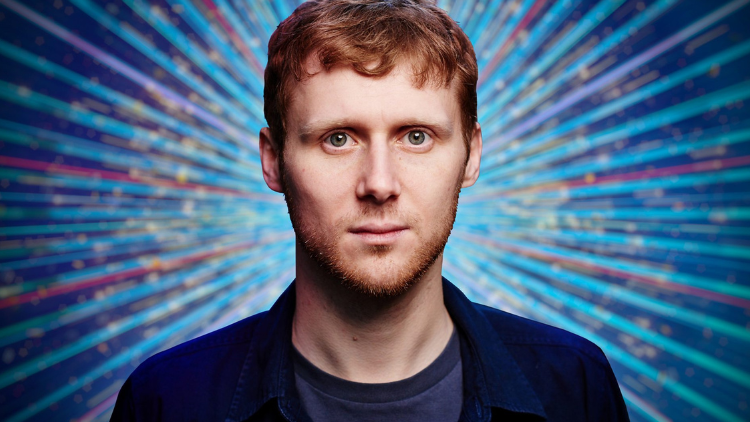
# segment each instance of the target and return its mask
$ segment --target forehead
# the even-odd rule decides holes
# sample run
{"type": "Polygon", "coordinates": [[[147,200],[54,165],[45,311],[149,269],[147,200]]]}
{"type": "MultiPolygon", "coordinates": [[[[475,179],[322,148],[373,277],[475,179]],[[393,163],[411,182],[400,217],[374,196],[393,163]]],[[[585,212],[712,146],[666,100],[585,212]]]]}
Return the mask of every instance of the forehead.
{"type": "Polygon", "coordinates": [[[422,86],[416,86],[410,65],[398,65],[388,74],[376,77],[361,75],[348,66],[336,66],[327,71],[318,64],[308,61],[307,71],[312,75],[299,82],[294,83],[290,91],[290,101],[287,113],[288,130],[306,129],[317,121],[341,121],[342,125],[348,122],[359,122],[363,124],[405,124],[425,122],[432,122],[458,127],[460,119],[458,95],[455,82],[449,86],[427,83],[422,86]]]}

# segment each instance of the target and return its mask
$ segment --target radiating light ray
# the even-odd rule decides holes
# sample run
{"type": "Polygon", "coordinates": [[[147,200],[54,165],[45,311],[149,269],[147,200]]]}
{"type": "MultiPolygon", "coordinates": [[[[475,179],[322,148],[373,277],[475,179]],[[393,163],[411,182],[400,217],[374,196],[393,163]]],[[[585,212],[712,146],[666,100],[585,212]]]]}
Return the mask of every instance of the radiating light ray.
{"type": "Polygon", "coordinates": [[[142,230],[157,231],[162,229],[187,228],[194,228],[200,226],[235,224],[248,221],[246,217],[207,217],[209,218],[156,221],[149,220],[139,221],[129,219],[125,221],[101,221],[96,223],[60,224],[54,223],[43,225],[0,227],[0,235],[7,236],[39,236],[70,233],[94,233],[106,231],[117,231],[123,233],[135,230],[142,230]]]}
{"type": "Polygon", "coordinates": [[[128,144],[134,151],[125,150],[89,140],[17,124],[0,119],[0,140],[38,149],[61,153],[75,157],[98,162],[105,166],[127,168],[129,176],[142,174],[146,177],[155,174],[169,177],[186,184],[190,182],[200,182],[204,184],[235,189],[246,190],[246,183],[239,183],[243,180],[231,177],[226,174],[176,160],[165,159],[157,156],[137,153],[137,143],[128,144]]]}
{"type": "MultiPolygon", "coordinates": [[[[248,266],[241,270],[229,273],[189,291],[182,295],[171,298],[169,302],[163,303],[141,311],[109,324],[105,328],[94,331],[72,343],[34,359],[26,361],[23,365],[16,366],[12,371],[0,373],[0,388],[6,387],[15,381],[31,376],[40,371],[78,354],[91,347],[95,344],[101,343],[139,326],[146,324],[151,324],[165,317],[186,307],[191,303],[215,293],[241,281],[248,281],[248,275],[257,271],[257,266],[248,266]]],[[[278,258],[270,260],[272,265],[280,264],[278,258]]],[[[288,259],[290,257],[283,255],[278,256],[288,259]]],[[[257,260],[251,263],[258,264],[257,260]]]]}
{"type": "MultiPolygon", "coordinates": [[[[512,28],[512,32],[508,33],[504,33],[501,35],[507,35],[507,37],[499,48],[492,48],[495,52],[491,60],[487,62],[479,61],[479,67],[485,70],[480,77],[479,84],[482,84],[488,74],[492,74],[501,60],[505,60],[510,61],[516,59],[516,57],[509,57],[506,59],[510,47],[518,44],[518,38],[525,30],[528,25],[544,7],[548,1],[545,0],[537,0],[527,9],[525,8],[516,12],[509,21],[507,26],[512,28]],[[514,19],[519,16],[520,20],[514,19]],[[523,13],[522,17],[519,13],[523,13]]],[[[542,19],[536,23],[540,35],[545,31],[543,23],[545,19],[542,19]]],[[[557,10],[553,13],[558,13],[561,11],[557,10]]],[[[517,51],[522,50],[519,47],[517,51]]]]}
{"type": "Polygon", "coordinates": [[[578,230],[570,230],[534,228],[504,228],[500,234],[530,239],[541,238],[553,240],[560,243],[569,244],[574,244],[592,242],[609,246],[620,245],[631,245],[639,248],[662,249],[681,252],[696,253],[703,255],[712,255],[743,260],[750,259],[750,248],[742,246],[726,245],[716,245],[709,242],[691,241],[683,241],[652,236],[605,233],[586,232],[578,230]]]}
{"type": "MultiPolygon", "coordinates": [[[[71,382],[13,416],[9,421],[24,421],[52,404],[76,391],[88,383],[125,364],[134,358],[138,358],[168,342],[168,338],[184,330],[191,330],[209,315],[223,310],[223,306],[227,304],[238,294],[257,283],[262,283],[267,277],[263,277],[249,278],[246,283],[239,283],[235,289],[219,296],[212,301],[202,306],[169,326],[165,327],[156,334],[134,346],[131,350],[122,353],[108,360],[103,364],[79,377],[75,381],[71,382]]],[[[284,282],[278,278],[276,282],[263,287],[264,290],[269,290],[274,294],[278,294],[278,284],[284,282]]],[[[257,308],[253,311],[261,310],[257,308]]]]}
{"type": "MultiPolygon", "coordinates": [[[[684,69],[662,78],[593,110],[582,114],[559,125],[555,129],[537,134],[529,139],[525,139],[523,148],[514,149],[502,155],[503,160],[509,160],[527,151],[537,149],[547,141],[564,135],[585,123],[599,121],[604,118],[626,109],[635,104],[646,100],[684,83],[688,80],[698,77],[709,72],[712,67],[724,65],[729,62],[750,54],[750,41],[733,47],[684,69]]],[[[509,133],[505,138],[499,138],[497,142],[502,142],[502,139],[510,140],[516,137],[518,133],[509,133]]],[[[530,127],[538,124],[531,121],[530,127]]],[[[595,92],[597,87],[593,87],[595,92]]]]}
{"type": "MultiPolygon", "coordinates": [[[[235,196],[242,198],[252,198],[261,199],[266,198],[268,202],[273,201],[256,185],[251,185],[258,193],[243,193],[232,195],[227,195],[226,191],[213,192],[209,189],[202,189],[198,187],[183,186],[167,187],[161,183],[147,184],[148,179],[136,182],[124,181],[126,176],[112,180],[99,176],[96,171],[88,171],[80,176],[63,175],[67,169],[58,167],[56,173],[62,174],[54,177],[43,176],[37,172],[21,171],[9,169],[0,170],[0,177],[26,185],[53,186],[72,189],[81,189],[91,191],[111,192],[116,189],[121,194],[146,195],[161,197],[199,200],[204,198],[220,200],[235,196]]],[[[11,218],[11,214],[6,210],[5,215],[11,218]]]]}
{"type": "Polygon", "coordinates": [[[144,284],[133,288],[120,291],[107,296],[106,300],[76,304],[65,309],[21,322],[4,328],[0,332],[0,347],[28,338],[32,335],[60,328],[66,325],[74,323],[101,312],[153,295],[178,287],[187,282],[192,285],[203,281],[230,267],[234,266],[247,259],[252,259],[264,251],[259,247],[227,257],[220,261],[213,261],[207,260],[205,265],[198,268],[190,268],[178,270],[160,278],[158,283],[144,284]]]}
{"type": "Polygon", "coordinates": [[[10,44],[0,41],[0,53],[16,60],[20,63],[46,74],[51,74],[56,78],[110,103],[114,107],[122,107],[142,118],[146,119],[187,136],[195,136],[201,141],[201,145],[216,149],[225,154],[235,156],[243,161],[248,161],[250,157],[248,149],[241,149],[234,145],[209,135],[202,131],[171,116],[130,97],[97,83],[92,82],[88,79],[63,67],[47,61],[40,56],[34,56],[10,44]]]}
{"type": "MultiPolygon", "coordinates": [[[[740,307],[746,306],[746,300],[750,295],[750,287],[731,283],[721,282],[710,278],[698,276],[687,273],[678,273],[661,269],[657,266],[631,262],[586,252],[581,252],[555,246],[545,246],[523,240],[506,238],[502,240],[495,240],[490,243],[496,247],[530,253],[540,254],[553,258],[576,262],[581,265],[598,269],[612,275],[617,275],[630,280],[657,285],[666,290],[671,289],[703,296],[703,295],[714,294],[714,300],[720,300],[725,303],[735,304],[740,307]]],[[[458,237],[465,236],[462,232],[458,237]]]]}
{"type": "MultiPolygon", "coordinates": [[[[750,50],[746,0],[723,0],[715,4],[692,0],[619,1],[573,0],[441,0],[437,3],[459,21],[473,42],[480,63],[479,118],[486,139],[481,174],[476,186],[462,191],[456,223],[445,254],[445,274],[475,300],[567,329],[597,342],[612,363],[633,421],[747,420],[750,365],[750,195],[750,115],[748,111],[750,50]]],[[[264,125],[262,87],[268,37],[300,1],[202,0],[130,0],[57,2],[0,0],[0,266],[0,377],[3,420],[107,420],[120,385],[136,365],[151,354],[250,315],[270,305],[293,276],[293,234],[282,197],[267,190],[259,168],[257,130],[264,125]]]]}
{"type": "MultiPolygon", "coordinates": [[[[507,286],[495,283],[496,287],[504,290],[528,307],[536,318],[539,318],[591,339],[605,351],[611,358],[620,362],[629,368],[656,380],[666,389],[678,394],[685,399],[698,405],[708,413],[722,420],[741,422],[739,417],[686,386],[672,379],[661,377],[659,371],[642,361],[635,358],[627,352],[596,334],[585,329],[579,324],[557,312],[548,305],[522,297],[509,291],[507,286]]],[[[509,277],[496,269],[495,263],[489,263],[482,269],[489,270],[497,279],[513,283],[513,276],[509,277]]],[[[455,271],[454,266],[447,264],[449,272],[455,271]]]]}
{"type": "MultiPolygon", "coordinates": [[[[556,168],[535,172],[519,180],[499,181],[496,186],[506,194],[511,190],[530,185],[541,185],[545,182],[557,181],[574,177],[638,165],[685,154],[695,153],[701,150],[726,146],[742,142],[750,142],[750,129],[738,129],[727,134],[715,133],[706,133],[701,136],[702,140],[691,142],[681,142],[673,138],[652,141],[635,147],[629,148],[622,154],[611,156],[588,157],[578,160],[563,168],[556,168]]],[[[603,180],[602,176],[596,180],[603,180]]]]}
{"type": "MultiPolygon", "coordinates": [[[[680,42],[682,42],[726,16],[748,4],[749,0],[737,0],[721,8],[653,47],[582,87],[574,91],[562,99],[553,106],[548,108],[517,126],[505,137],[492,142],[501,144],[515,138],[531,128],[550,118],[560,111],[591,95],[618,78],[623,76],[637,67],[653,59],[680,42]]],[[[495,144],[490,143],[487,150],[492,150],[495,144]]],[[[741,54],[747,54],[744,49],[741,54]]]]}
{"type": "MultiPolygon", "coordinates": [[[[515,91],[519,91],[527,86],[545,70],[563,55],[582,38],[586,35],[620,5],[622,4],[622,0],[618,0],[607,2],[600,2],[580,20],[572,30],[566,34],[561,44],[547,52],[540,61],[529,69],[530,73],[521,78],[521,87],[515,90],[511,89],[503,90],[498,101],[502,105],[503,101],[510,97],[515,91]]],[[[484,86],[496,87],[501,89],[505,87],[505,82],[498,84],[498,81],[490,80],[487,84],[483,84],[478,93],[483,103],[492,92],[484,89],[484,86]]]]}
{"type": "MultiPolygon", "coordinates": [[[[514,254],[504,252],[500,249],[496,249],[492,252],[500,261],[537,274],[571,284],[578,288],[635,306],[656,314],[671,318],[683,323],[689,324],[695,328],[700,329],[707,327],[713,330],[727,334],[743,341],[750,342],[750,334],[745,328],[720,319],[685,308],[675,307],[668,302],[642,294],[613,283],[605,282],[593,277],[580,274],[575,271],[556,267],[543,265],[544,261],[531,255],[514,254]]],[[[485,247],[492,246],[484,242],[479,244],[485,247]]]]}
{"type": "MultiPolygon", "coordinates": [[[[477,51],[478,47],[477,37],[487,33],[487,24],[494,20],[499,27],[498,10],[504,0],[491,0],[489,1],[476,1],[472,10],[467,11],[470,15],[465,19],[456,19],[459,23],[462,27],[477,51]]],[[[439,2],[441,8],[448,11],[455,19],[457,14],[450,12],[450,3],[444,2],[439,2]]]]}
{"type": "Polygon", "coordinates": [[[745,82],[733,87],[716,92],[673,106],[652,114],[635,122],[630,122],[584,137],[568,138],[566,142],[535,154],[530,158],[518,160],[513,163],[489,169],[487,178],[498,179],[538,167],[551,164],[586,152],[598,147],[629,137],[636,136],[663,126],[677,123],[681,121],[737,101],[741,102],[750,96],[750,83],[745,82]]]}
{"type": "MultiPolygon", "coordinates": [[[[548,97],[564,83],[579,75],[584,71],[588,73],[588,68],[608,52],[636,33],[653,20],[660,16],[680,0],[659,0],[621,26],[614,32],[592,48],[579,58],[565,68],[565,70],[550,77],[539,88],[519,99],[504,116],[496,116],[499,120],[497,124],[501,128],[510,121],[519,117],[548,97]]],[[[520,78],[501,92],[501,97],[486,105],[483,114],[489,123],[492,123],[496,113],[510,101],[514,95],[518,95],[555,62],[564,51],[552,50],[547,58],[531,65],[530,73],[520,78]],[[551,55],[553,51],[557,55],[551,55]]]]}
{"type": "Polygon", "coordinates": [[[239,175],[249,177],[250,174],[256,174],[246,165],[239,165],[235,162],[215,154],[211,154],[206,151],[201,151],[178,143],[169,138],[144,129],[123,123],[117,120],[89,110],[83,110],[72,105],[12,84],[0,83],[0,98],[15,102],[21,105],[58,116],[75,123],[116,136],[128,139],[132,139],[143,147],[154,148],[170,154],[181,156],[197,163],[239,175]]]}
{"type": "Polygon", "coordinates": [[[672,419],[668,418],[648,403],[639,398],[636,394],[621,385],[620,386],[623,397],[627,404],[636,411],[646,420],[652,422],[672,422],[672,419]]]}
{"type": "MultiPolygon", "coordinates": [[[[120,261],[115,265],[109,264],[90,267],[84,270],[59,274],[55,276],[27,281],[20,290],[0,300],[0,309],[32,302],[89,288],[104,285],[108,283],[138,276],[158,270],[165,269],[169,270],[179,266],[215,257],[253,246],[255,242],[244,242],[240,240],[235,240],[227,243],[216,244],[209,247],[192,245],[187,248],[172,252],[163,252],[158,255],[144,255],[138,258],[120,261]]],[[[269,236],[277,240],[290,237],[289,236],[269,236]]]]}
{"type": "MultiPolygon", "coordinates": [[[[180,177],[181,173],[177,173],[177,181],[166,179],[145,176],[125,174],[102,170],[91,170],[84,167],[78,167],[60,164],[49,163],[5,156],[0,156],[0,164],[9,167],[18,168],[40,172],[44,171],[47,174],[60,174],[59,179],[67,179],[72,185],[82,177],[88,176],[93,178],[126,183],[129,189],[133,190],[144,189],[142,185],[146,184],[150,187],[158,187],[164,192],[163,196],[167,196],[166,192],[172,192],[181,196],[193,194],[201,196],[207,192],[216,198],[231,199],[250,199],[254,197],[251,192],[244,192],[235,190],[231,188],[242,188],[245,186],[239,184],[239,180],[229,182],[224,179],[222,184],[232,186],[230,188],[218,187],[185,182],[179,179],[187,179],[180,177]]],[[[25,175],[38,175],[34,172],[16,171],[7,171],[6,174],[13,178],[15,174],[20,179],[25,175]]],[[[263,198],[261,194],[257,199],[263,198]]]]}
{"type": "MultiPolygon", "coordinates": [[[[254,230],[238,230],[234,228],[225,228],[221,229],[210,228],[192,231],[188,234],[177,232],[161,232],[157,234],[140,234],[128,236],[120,236],[113,239],[90,238],[83,241],[68,242],[49,245],[45,248],[37,247],[25,252],[31,258],[14,261],[6,261],[3,266],[8,269],[16,270],[24,268],[31,268],[60,263],[91,259],[101,256],[113,256],[138,253],[168,248],[178,245],[186,246],[206,242],[219,242],[223,240],[244,236],[252,236],[254,230]],[[76,252],[83,249],[85,252],[76,252]]],[[[2,258],[8,259],[7,254],[1,254],[2,258]]]]}
{"type": "Polygon", "coordinates": [[[517,9],[513,7],[513,3],[505,1],[500,3],[495,11],[495,15],[483,20],[483,24],[481,27],[481,33],[474,32],[474,36],[469,35],[474,44],[475,50],[477,53],[477,59],[483,58],[486,59],[495,51],[485,47],[487,43],[492,42],[497,39],[499,33],[505,30],[506,23],[517,9]]]}
{"type": "MultiPolygon", "coordinates": [[[[259,103],[246,103],[252,100],[252,96],[247,97],[240,95],[236,100],[251,110],[244,111],[234,105],[228,99],[200,80],[197,76],[174,61],[168,56],[154,47],[152,43],[128,26],[123,26],[95,4],[87,0],[70,0],[84,11],[150,59],[162,68],[168,71],[182,82],[193,90],[220,107],[221,111],[236,123],[253,127],[254,124],[262,123],[262,116],[259,103]],[[246,113],[252,111],[252,115],[246,113]]],[[[235,95],[242,92],[238,87],[235,81],[207,60],[199,58],[196,64],[231,95],[235,95]]],[[[188,40],[181,38],[177,40],[170,40],[190,58],[194,49],[188,40]]]]}
{"type": "MultiPolygon", "coordinates": [[[[254,60],[250,62],[251,66],[234,51],[226,39],[222,39],[197,8],[191,2],[177,2],[173,0],[166,0],[174,7],[180,7],[182,11],[181,16],[206,42],[213,50],[221,55],[226,68],[231,69],[235,79],[243,81],[251,90],[248,96],[250,98],[257,98],[262,95],[262,83],[260,79],[262,72],[259,63],[254,60]]],[[[153,7],[143,7],[147,4],[139,0],[127,1],[131,8],[148,17],[154,15],[153,7]]],[[[223,19],[222,15],[216,15],[217,20],[221,24],[223,19]]]]}
{"type": "MultiPolygon", "coordinates": [[[[98,48],[13,0],[2,0],[0,3],[16,12],[79,49],[86,52],[94,58],[107,64],[117,71],[128,77],[135,82],[141,85],[148,91],[153,91],[179,105],[189,114],[197,116],[218,129],[229,134],[240,143],[246,143],[247,136],[241,130],[222,121],[214,115],[192,102],[162,85],[158,82],[126,64],[122,61],[98,48]]],[[[255,145],[247,143],[251,146],[255,145]]]]}
{"type": "Polygon", "coordinates": [[[618,315],[579,297],[552,286],[539,279],[527,276],[513,269],[508,265],[498,263],[493,253],[487,253],[485,249],[476,245],[464,244],[471,248],[474,256],[494,263],[498,270],[514,283],[513,287],[526,289],[539,295],[553,298],[569,305],[578,311],[586,314],[620,332],[631,335],[670,353],[679,358],[707,368],[733,382],[745,388],[750,387],[750,374],[723,362],[709,355],[693,349],[653,331],[639,326],[618,315]]]}
{"type": "MultiPolygon", "coordinates": [[[[533,53],[555,28],[559,27],[560,23],[566,20],[570,13],[580,4],[580,0],[562,1],[555,2],[538,22],[533,32],[529,33],[528,37],[519,42],[513,50],[509,52],[508,58],[503,61],[498,53],[495,57],[500,67],[494,71],[484,70],[488,73],[502,75],[504,79],[512,78],[520,68],[514,64],[525,61],[531,53],[533,53]]],[[[493,116],[484,109],[483,118],[489,121],[493,116]]],[[[485,94],[492,91],[489,89],[483,89],[481,93],[485,94]]],[[[503,84],[503,80],[498,80],[495,84],[503,84]]],[[[500,90],[504,94],[507,90],[500,90]]],[[[541,2],[536,3],[541,5],[541,2]]]]}

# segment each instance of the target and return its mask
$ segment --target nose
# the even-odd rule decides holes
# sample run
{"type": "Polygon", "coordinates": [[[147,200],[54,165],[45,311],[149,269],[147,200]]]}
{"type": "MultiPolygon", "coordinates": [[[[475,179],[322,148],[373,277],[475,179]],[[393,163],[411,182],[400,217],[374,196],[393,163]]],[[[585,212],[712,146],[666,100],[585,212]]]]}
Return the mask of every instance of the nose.
{"type": "Polygon", "coordinates": [[[393,152],[386,143],[372,142],[368,147],[365,156],[356,190],[357,198],[367,200],[380,204],[386,203],[389,200],[398,197],[401,192],[401,186],[398,175],[398,164],[394,162],[395,158],[393,152]]]}

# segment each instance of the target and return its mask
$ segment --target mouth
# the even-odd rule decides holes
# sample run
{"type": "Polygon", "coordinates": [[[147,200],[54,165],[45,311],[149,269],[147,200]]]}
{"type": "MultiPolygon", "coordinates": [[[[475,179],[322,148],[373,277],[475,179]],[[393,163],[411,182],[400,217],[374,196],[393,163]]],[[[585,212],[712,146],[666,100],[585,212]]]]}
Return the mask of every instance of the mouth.
{"type": "Polygon", "coordinates": [[[388,245],[392,244],[408,230],[407,226],[399,224],[364,224],[366,225],[356,226],[348,231],[356,236],[362,241],[371,245],[388,245]]]}

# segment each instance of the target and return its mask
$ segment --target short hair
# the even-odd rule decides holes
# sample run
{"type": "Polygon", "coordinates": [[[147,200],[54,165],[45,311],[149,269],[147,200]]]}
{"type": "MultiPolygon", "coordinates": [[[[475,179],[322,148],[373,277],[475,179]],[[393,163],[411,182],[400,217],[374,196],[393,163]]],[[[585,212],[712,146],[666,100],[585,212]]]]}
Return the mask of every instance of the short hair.
{"type": "Polygon", "coordinates": [[[478,71],[475,53],[470,40],[453,19],[444,11],[428,0],[314,0],[303,3],[276,28],[268,43],[268,61],[265,71],[264,112],[275,147],[281,152],[286,136],[286,112],[291,100],[291,85],[313,76],[306,69],[306,63],[314,53],[325,71],[339,65],[350,66],[360,74],[373,77],[386,76],[395,66],[409,62],[413,71],[413,82],[419,89],[427,83],[437,86],[450,87],[455,78],[457,85],[457,95],[462,115],[461,122],[467,150],[477,118],[477,87],[478,71]]]}

